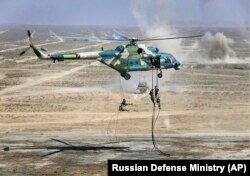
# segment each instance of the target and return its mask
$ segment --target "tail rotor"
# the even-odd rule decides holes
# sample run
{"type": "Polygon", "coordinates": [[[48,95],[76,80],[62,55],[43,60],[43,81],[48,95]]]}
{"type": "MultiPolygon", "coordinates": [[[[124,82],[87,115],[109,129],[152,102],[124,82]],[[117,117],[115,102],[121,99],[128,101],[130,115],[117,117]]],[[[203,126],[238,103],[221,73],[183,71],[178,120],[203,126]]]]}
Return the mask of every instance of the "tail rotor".
{"type": "Polygon", "coordinates": [[[21,52],[20,51],[19,56],[21,56],[25,54],[32,46],[33,44],[30,30],[27,30],[28,39],[29,39],[30,46],[26,48],[21,52]]]}
{"type": "MultiPolygon", "coordinates": [[[[26,54],[28,50],[32,48],[33,49],[34,49],[34,47],[32,37],[34,33],[35,32],[31,33],[30,30],[27,30],[27,34],[29,42],[29,46],[23,50],[23,51],[19,53],[19,56],[21,56],[25,54],[25,52],[26,54]]],[[[46,52],[47,52],[47,49],[43,48],[39,48],[40,50],[46,52]]],[[[35,48],[37,49],[38,49],[36,46],[35,48]]]]}

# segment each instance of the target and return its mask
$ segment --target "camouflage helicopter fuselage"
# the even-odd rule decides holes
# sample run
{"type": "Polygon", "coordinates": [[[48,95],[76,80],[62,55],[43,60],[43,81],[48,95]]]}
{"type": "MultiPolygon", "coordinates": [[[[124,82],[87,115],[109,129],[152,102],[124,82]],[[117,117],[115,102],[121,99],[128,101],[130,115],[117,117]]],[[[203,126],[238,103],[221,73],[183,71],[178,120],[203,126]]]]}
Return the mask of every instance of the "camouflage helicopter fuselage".
{"type": "Polygon", "coordinates": [[[91,60],[96,59],[102,63],[113,69],[117,71],[127,80],[132,76],[127,72],[138,71],[148,71],[154,69],[159,69],[160,71],[157,77],[161,78],[162,76],[161,70],[166,69],[173,68],[177,70],[179,69],[181,64],[174,58],[172,54],[163,52],[159,52],[158,48],[152,47],[148,47],[143,44],[130,43],[126,45],[120,45],[113,49],[106,50],[94,52],[74,53],[52,54],[47,55],[38,48],[33,45],[30,45],[33,49],[36,55],[41,59],[51,59],[55,62],[56,61],[73,60],[91,60]]]}

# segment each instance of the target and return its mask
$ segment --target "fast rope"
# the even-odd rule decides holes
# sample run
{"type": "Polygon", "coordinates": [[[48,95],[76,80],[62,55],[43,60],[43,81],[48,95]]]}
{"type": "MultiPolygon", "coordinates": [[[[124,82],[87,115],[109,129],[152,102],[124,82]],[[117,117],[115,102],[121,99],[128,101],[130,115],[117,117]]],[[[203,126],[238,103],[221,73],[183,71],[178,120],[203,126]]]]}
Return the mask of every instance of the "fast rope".
{"type": "Polygon", "coordinates": [[[164,155],[169,156],[169,154],[162,151],[158,148],[157,143],[155,139],[154,132],[155,125],[159,117],[160,111],[161,111],[160,102],[159,94],[158,83],[158,76],[156,79],[156,84],[154,87],[154,73],[152,69],[152,88],[150,92],[151,100],[153,104],[153,111],[152,116],[151,131],[152,141],[154,148],[152,149],[156,149],[159,153],[164,155]],[[156,102],[158,106],[158,112],[156,117],[156,115],[156,102]]]}
{"type": "Polygon", "coordinates": [[[121,76],[119,75],[118,74],[120,86],[120,92],[122,92],[122,97],[124,97],[124,90],[122,84],[121,76]]]}
{"type": "Polygon", "coordinates": [[[109,141],[112,140],[112,134],[110,134],[111,130],[109,129],[114,128],[115,128],[115,132],[114,137],[116,140],[116,128],[117,126],[116,121],[118,118],[118,116],[119,112],[117,112],[113,115],[112,115],[108,123],[107,128],[107,133],[106,131],[107,136],[109,139],[105,141],[109,141]],[[115,124],[111,125],[111,123],[114,119],[115,120],[115,124]]]}
{"type": "MultiPolygon", "coordinates": [[[[111,137],[111,135],[109,137],[109,133],[111,127],[112,129],[111,123],[114,119],[113,129],[114,127],[114,137],[117,142],[117,122],[119,117],[120,111],[117,111],[111,118],[108,124],[107,128],[107,132],[106,132],[108,137],[112,138],[111,137]]],[[[121,99],[125,98],[124,97],[124,90],[122,84],[121,76],[119,74],[118,77],[120,86],[119,84],[120,91],[118,92],[121,92],[121,99]]]]}

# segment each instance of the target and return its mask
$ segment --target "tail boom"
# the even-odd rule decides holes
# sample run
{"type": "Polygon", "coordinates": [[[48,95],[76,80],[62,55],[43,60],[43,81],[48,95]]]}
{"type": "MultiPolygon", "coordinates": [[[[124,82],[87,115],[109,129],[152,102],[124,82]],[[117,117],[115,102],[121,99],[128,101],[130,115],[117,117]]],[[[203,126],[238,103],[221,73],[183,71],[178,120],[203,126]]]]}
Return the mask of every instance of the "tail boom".
{"type": "Polygon", "coordinates": [[[57,61],[72,60],[95,60],[101,57],[99,51],[93,52],[75,53],[65,53],[47,54],[42,51],[46,51],[45,49],[41,48],[39,48],[33,44],[32,39],[32,35],[30,31],[31,30],[27,30],[27,33],[30,44],[28,48],[27,48],[19,54],[21,56],[27,52],[30,48],[33,49],[34,52],[37,57],[42,60],[50,60],[50,59],[54,61],[54,63],[57,59],[57,61]]]}
{"type": "Polygon", "coordinates": [[[86,52],[82,53],[63,53],[48,55],[50,59],[59,61],[70,60],[95,60],[99,58],[100,57],[99,52],[86,52]]]}
{"type": "Polygon", "coordinates": [[[63,53],[49,54],[45,54],[45,53],[41,51],[42,50],[33,45],[30,45],[30,46],[33,50],[37,57],[42,60],[50,60],[50,59],[55,61],[74,60],[95,60],[100,57],[99,52],[93,52],[75,53],[63,53]]]}

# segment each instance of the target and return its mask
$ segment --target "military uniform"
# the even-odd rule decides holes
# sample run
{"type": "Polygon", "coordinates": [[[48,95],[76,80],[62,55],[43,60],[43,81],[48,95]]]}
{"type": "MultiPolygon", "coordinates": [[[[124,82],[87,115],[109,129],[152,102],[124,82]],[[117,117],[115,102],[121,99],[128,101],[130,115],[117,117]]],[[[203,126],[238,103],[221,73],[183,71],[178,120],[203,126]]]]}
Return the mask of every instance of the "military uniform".
{"type": "Polygon", "coordinates": [[[126,99],[123,99],[123,100],[119,107],[119,111],[129,111],[123,108],[126,106],[131,104],[127,104],[126,99]]]}

